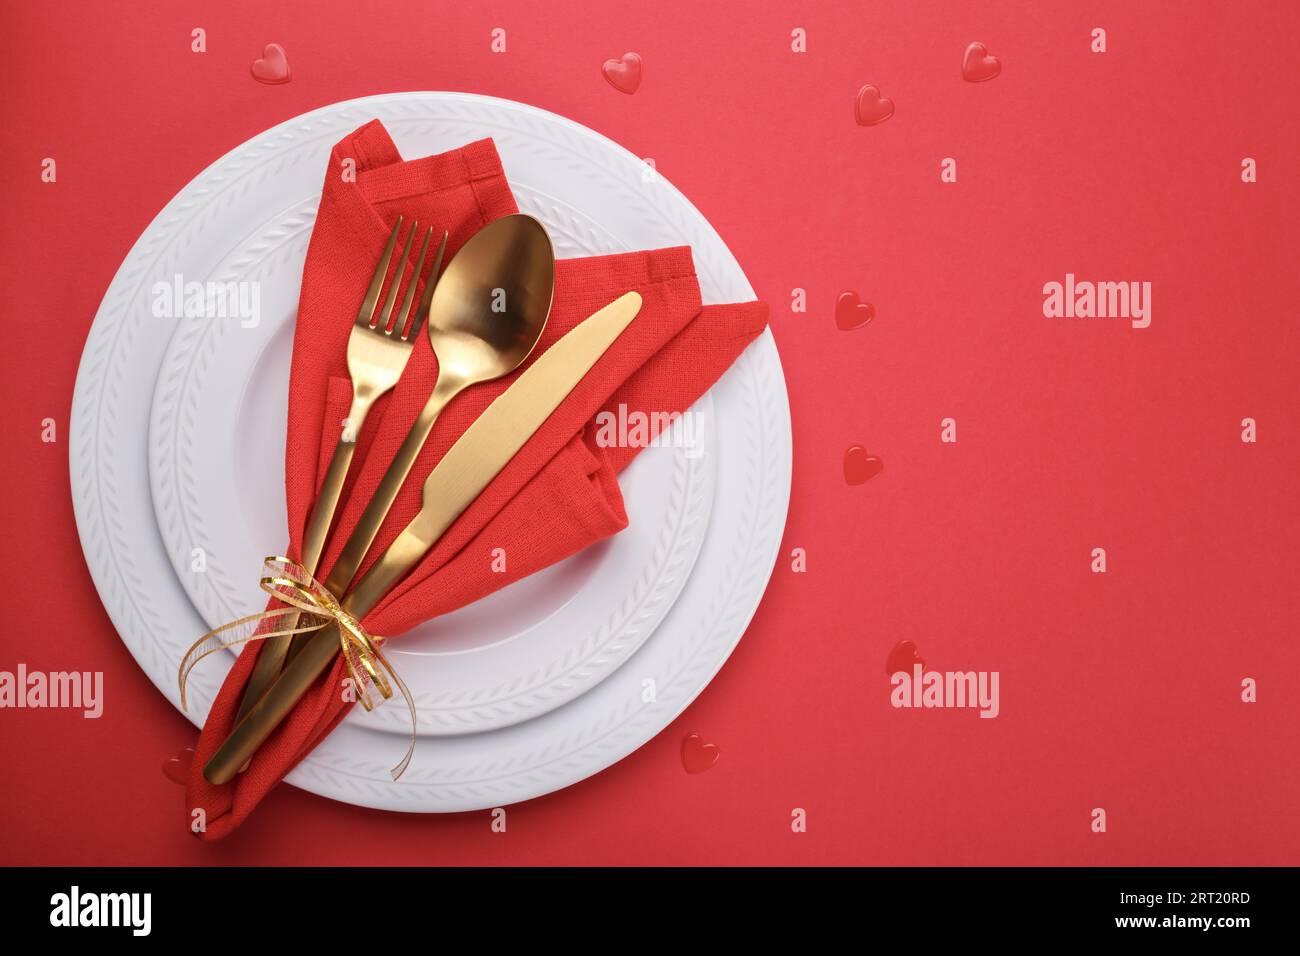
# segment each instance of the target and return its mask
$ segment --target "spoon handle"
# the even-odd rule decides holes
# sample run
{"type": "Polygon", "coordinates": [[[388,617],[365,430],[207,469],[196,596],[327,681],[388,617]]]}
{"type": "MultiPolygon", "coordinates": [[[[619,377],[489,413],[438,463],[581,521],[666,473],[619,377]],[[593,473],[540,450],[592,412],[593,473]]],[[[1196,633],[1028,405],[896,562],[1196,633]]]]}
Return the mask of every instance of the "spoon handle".
{"type": "MultiPolygon", "coordinates": [[[[468,384],[450,375],[440,374],[435,386],[419,415],[408,432],[331,570],[325,585],[332,594],[341,595],[345,593],[379,531],[403,484],[413,468],[442,409],[468,384]]],[[[291,659],[300,651],[308,635],[295,635],[287,655],[291,659]]]]}

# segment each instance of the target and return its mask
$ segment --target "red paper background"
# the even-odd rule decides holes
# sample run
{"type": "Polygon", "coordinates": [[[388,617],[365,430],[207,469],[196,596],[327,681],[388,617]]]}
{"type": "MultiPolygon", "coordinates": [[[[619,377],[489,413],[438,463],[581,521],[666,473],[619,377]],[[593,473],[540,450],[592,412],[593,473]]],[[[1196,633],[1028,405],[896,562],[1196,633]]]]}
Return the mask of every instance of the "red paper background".
{"type": "Polygon", "coordinates": [[[106,711],[98,721],[67,711],[0,710],[0,863],[354,863],[468,863],[1297,864],[1297,531],[1297,397],[1299,8],[1296,4],[1080,2],[708,4],[238,2],[97,4],[4,2],[0,49],[6,106],[0,137],[6,216],[0,243],[5,339],[0,348],[5,418],[0,670],[104,670],[106,711]],[[207,846],[189,836],[180,792],[159,769],[195,732],[133,664],[85,575],[68,492],[67,423],[79,352],[103,292],[132,243],[166,201],[211,161],[265,128],[320,105],[379,91],[462,89],[516,99],[577,119],[654,161],[711,219],[767,300],[790,387],[795,440],[793,496],[783,550],[766,597],[734,657],[683,717],[623,763],[570,789],[510,809],[507,834],[492,834],[487,813],[420,817],[361,810],[282,786],[235,837],[207,846]],[[891,709],[884,660],[899,640],[914,640],[931,667],[1001,671],[1001,717],[891,709]],[[1042,285],[1065,276],[1152,282],[1152,326],[1042,316],[1042,285]],[[644,83],[629,97],[603,81],[601,63],[632,49],[645,59],[644,83]],[[272,40],[284,45],[294,74],[282,87],[255,83],[248,66],[272,40]],[[894,100],[898,112],[876,128],[856,126],[852,103],[865,82],[894,100]],[[976,39],[1003,61],[1002,75],[984,84],[961,80],[962,50],[976,39]],[[883,459],[883,472],[860,487],[844,483],[841,456],[856,443],[883,459]],[[833,302],[852,289],[878,309],[866,328],[837,331],[833,302]],[[712,770],[685,774],[680,742],[695,731],[722,750],[712,770]],[[1091,548],[1107,548],[1109,572],[1089,572],[1091,548]],[[507,29],[508,53],[489,52],[490,29],[507,29]],[[940,183],[942,158],[958,159],[958,183],[940,183]],[[958,443],[940,443],[941,418],[957,419],[958,443]],[[1090,53],[1090,30],[1106,28],[1109,52],[1090,53]],[[1091,808],[1108,810],[1108,833],[1090,832],[1091,808]],[[190,53],[190,30],[207,29],[208,53],[190,53]],[[39,181],[45,156],[57,158],[58,184],[39,181]],[[1240,701],[1242,678],[1258,680],[1258,703],[1240,701]],[[807,549],[808,573],[791,573],[792,548],[807,549]],[[790,51],[792,28],[807,29],[808,53],[790,51]],[[791,313],[792,289],[807,289],[808,313],[791,313]],[[1239,440],[1246,416],[1258,420],[1258,443],[1239,440]],[[58,422],[59,442],[40,442],[43,418],[58,422]],[[792,808],[807,810],[808,832],[791,833],[792,808]],[[1258,161],[1258,183],[1240,179],[1245,156],[1258,161]]]}

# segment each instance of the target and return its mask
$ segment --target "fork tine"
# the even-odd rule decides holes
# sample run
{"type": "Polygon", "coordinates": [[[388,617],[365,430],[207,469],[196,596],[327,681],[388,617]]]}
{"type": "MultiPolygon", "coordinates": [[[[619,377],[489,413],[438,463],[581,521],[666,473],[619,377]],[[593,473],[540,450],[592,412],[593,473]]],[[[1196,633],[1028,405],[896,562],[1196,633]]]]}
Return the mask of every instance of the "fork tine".
{"type": "Polygon", "coordinates": [[[424,269],[428,248],[433,230],[430,226],[424,235],[419,252],[418,258],[394,325],[394,333],[398,334],[404,342],[409,339],[407,325],[410,317],[416,288],[424,269]]]}
{"type": "Polygon", "coordinates": [[[417,336],[429,312],[431,300],[438,282],[448,238],[448,232],[444,230],[434,263],[427,280],[414,318],[407,336],[409,339],[417,336]]]}
{"type": "Polygon", "coordinates": [[[386,244],[385,248],[357,316],[357,323],[367,325],[371,323],[386,274],[394,247],[403,222],[403,217],[399,215],[386,244]]]}
{"type": "Polygon", "coordinates": [[[379,321],[374,325],[375,329],[387,332],[399,288],[401,284],[414,237],[419,225],[418,221],[414,221],[411,229],[408,233],[400,258],[394,270],[388,293],[385,300],[379,321]]]}

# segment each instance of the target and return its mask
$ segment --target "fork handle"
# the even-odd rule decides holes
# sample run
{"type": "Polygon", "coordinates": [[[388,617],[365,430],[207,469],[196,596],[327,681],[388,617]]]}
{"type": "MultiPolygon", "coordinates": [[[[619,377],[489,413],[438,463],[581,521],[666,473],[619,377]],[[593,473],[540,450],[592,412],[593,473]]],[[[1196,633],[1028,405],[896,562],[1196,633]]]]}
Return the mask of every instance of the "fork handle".
{"type": "MultiPolygon", "coordinates": [[[[315,572],[328,535],[355,450],[355,439],[365,420],[374,398],[355,394],[349,412],[313,509],[303,541],[301,563],[311,574],[315,572]]],[[[292,634],[267,639],[255,663],[237,713],[237,721],[243,717],[279,674],[290,647],[292,634]]],[[[297,614],[288,616],[287,629],[297,626],[297,614]]]]}
{"type": "Polygon", "coordinates": [[[391,462],[331,570],[327,584],[330,590],[340,595],[345,593],[375,539],[400,491],[416,462],[443,408],[465,387],[465,383],[449,374],[440,374],[434,388],[391,462]]]}

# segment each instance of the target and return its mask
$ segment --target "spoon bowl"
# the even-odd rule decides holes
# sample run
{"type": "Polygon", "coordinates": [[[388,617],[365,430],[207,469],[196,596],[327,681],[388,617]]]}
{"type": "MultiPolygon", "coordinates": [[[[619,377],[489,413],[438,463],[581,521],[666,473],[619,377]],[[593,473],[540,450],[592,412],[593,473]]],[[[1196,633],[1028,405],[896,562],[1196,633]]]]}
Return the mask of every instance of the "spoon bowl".
{"type": "Polygon", "coordinates": [[[428,313],[427,331],[440,368],[436,391],[491,380],[513,372],[530,354],[544,330],[552,303],[554,283],[554,251],[543,225],[531,216],[516,214],[497,219],[476,233],[455,255],[434,288],[428,313]]]}

